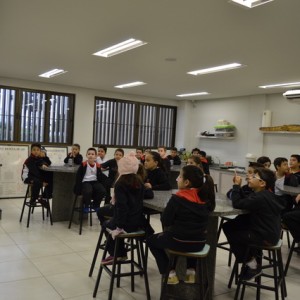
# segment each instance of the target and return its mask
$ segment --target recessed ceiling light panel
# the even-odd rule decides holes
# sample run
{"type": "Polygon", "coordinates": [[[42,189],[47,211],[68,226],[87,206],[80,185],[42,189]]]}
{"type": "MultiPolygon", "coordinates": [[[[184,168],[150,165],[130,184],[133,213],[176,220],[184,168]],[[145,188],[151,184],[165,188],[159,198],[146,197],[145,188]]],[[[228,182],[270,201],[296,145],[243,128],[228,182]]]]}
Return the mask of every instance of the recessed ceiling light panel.
{"type": "Polygon", "coordinates": [[[209,93],[207,92],[198,92],[194,93],[181,94],[175,95],[178,97],[191,97],[198,96],[209,95],[209,93]]]}
{"type": "Polygon", "coordinates": [[[147,44],[147,43],[140,40],[137,40],[132,38],[119,43],[112,46],[99,51],[93,54],[94,55],[104,57],[110,57],[121,53],[141,46],[147,44]]]}
{"type": "Polygon", "coordinates": [[[134,82],[118,85],[114,87],[117,88],[129,88],[138,86],[147,84],[145,82],[137,81],[135,82],[134,82]]]}
{"type": "Polygon", "coordinates": [[[224,71],[225,71],[238,68],[245,66],[239,63],[229,63],[231,64],[222,65],[208,68],[202,69],[197,70],[188,72],[188,74],[195,75],[195,76],[200,75],[211,73],[219,72],[224,71]]]}
{"type": "Polygon", "coordinates": [[[51,70],[39,75],[39,77],[49,78],[63,74],[67,72],[68,71],[66,71],[62,69],[53,69],[51,70]]]}
{"type": "Polygon", "coordinates": [[[228,2],[232,2],[243,6],[249,8],[251,8],[265,4],[269,2],[275,1],[273,0],[231,0],[228,2]]]}

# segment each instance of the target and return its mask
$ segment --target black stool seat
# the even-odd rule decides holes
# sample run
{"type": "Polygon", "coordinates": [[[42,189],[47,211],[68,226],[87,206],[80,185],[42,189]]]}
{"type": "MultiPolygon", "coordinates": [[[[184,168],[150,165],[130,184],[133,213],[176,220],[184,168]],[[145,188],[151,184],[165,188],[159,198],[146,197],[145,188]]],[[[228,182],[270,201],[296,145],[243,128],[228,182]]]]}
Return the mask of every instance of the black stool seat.
{"type": "Polygon", "coordinates": [[[21,213],[19,222],[22,222],[22,220],[24,212],[26,206],[28,207],[27,228],[29,227],[31,214],[33,214],[35,208],[37,208],[41,207],[42,209],[42,215],[44,221],[45,219],[45,214],[44,209],[46,209],[47,214],[47,218],[49,215],[51,225],[53,225],[52,216],[49,199],[44,197],[43,196],[43,188],[41,188],[39,197],[40,198],[31,200],[31,189],[32,185],[28,183],[26,193],[24,199],[21,213]]]}
{"type": "MultiPolygon", "coordinates": [[[[183,252],[167,249],[166,250],[169,256],[169,265],[166,273],[163,278],[163,282],[160,300],[172,298],[170,299],[183,299],[181,294],[177,296],[175,295],[168,295],[167,290],[167,285],[169,274],[174,264],[175,257],[190,257],[195,258],[197,262],[196,273],[196,284],[199,288],[199,299],[206,300],[209,295],[208,269],[206,257],[208,256],[210,248],[209,244],[205,244],[204,248],[200,251],[196,252],[183,252]]],[[[185,299],[191,299],[189,297],[185,299]]]]}
{"type": "MultiPolygon", "coordinates": [[[[93,294],[94,299],[96,297],[103,269],[107,272],[111,279],[110,284],[108,299],[111,300],[113,291],[114,284],[114,280],[117,279],[117,287],[120,287],[120,281],[121,277],[131,276],[131,291],[134,292],[134,276],[137,275],[143,276],[145,284],[146,292],[146,299],[149,300],[151,299],[150,294],[148,278],[146,266],[146,258],[144,253],[143,242],[145,235],[145,231],[139,231],[137,232],[127,233],[118,235],[115,240],[114,259],[111,265],[101,265],[99,270],[93,294]],[[119,241],[122,239],[127,239],[127,242],[130,244],[129,257],[126,261],[117,261],[117,252],[119,245],[119,241]],[[126,272],[122,272],[121,267],[126,264],[130,264],[130,271],[126,272]],[[134,256],[135,250],[139,259],[136,261],[134,256]]],[[[105,259],[107,255],[107,246],[103,253],[102,259],[105,259]]],[[[111,235],[109,235],[107,239],[112,239],[111,235]]]]}
{"type": "Polygon", "coordinates": [[[246,256],[248,256],[249,250],[252,248],[261,250],[265,250],[269,252],[269,257],[263,257],[268,261],[268,265],[262,265],[262,270],[273,268],[273,274],[268,274],[264,272],[257,276],[254,282],[243,280],[243,272],[245,272],[246,266],[246,262],[243,262],[240,275],[238,279],[237,287],[234,300],[237,300],[239,295],[240,289],[242,285],[242,290],[240,299],[244,299],[245,289],[247,286],[256,287],[257,290],[256,295],[256,299],[260,299],[260,293],[261,289],[272,291],[275,293],[275,299],[278,300],[279,298],[279,288],[281,292],[281,296],[282,300],[287,296],[284,272],[283,271],[283,265],[281,252],[282,240],[279,240],[277,244],[269,246],[254,245],[250,245],[247,250],[248,252],[246,256]],[[262,276],[270,278],[273,278],[274,286],[265,285],[261,283],[261,278],[262,276]]]}

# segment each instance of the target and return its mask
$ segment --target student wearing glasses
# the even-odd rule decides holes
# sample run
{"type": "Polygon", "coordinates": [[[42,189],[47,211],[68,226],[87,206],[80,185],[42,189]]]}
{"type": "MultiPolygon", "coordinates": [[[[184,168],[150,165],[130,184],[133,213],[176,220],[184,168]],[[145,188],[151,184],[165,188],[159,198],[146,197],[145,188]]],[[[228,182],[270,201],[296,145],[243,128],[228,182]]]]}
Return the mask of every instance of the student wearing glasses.
{"type": "Polygon", "coordinates": [[[231,196],[233,208],[244,209],[250,213],[244,215],[240,215],[234,219],[227,222],[223,225],[223,230],[230,245],[231,249],[239,263],[243,262],[246,258],[247,266],[243,276],[243,280],[250,280],[260,275],[262,271],[260,266],[262,253],[254,249],[250,249],[249,256],[245,257],[247,248],[249,244],[262,245],[276,245],[280,239],[281,227],[281,212],[284,207],[279,202],[273,192],[276,178],[274,172],[265,168],[255,168],[253,174],[248,176],[248,185],[254,192],[247,197],[243,197],[241,193],[241,188],[242,178],[239,176],[234,176],[233,181],[234,183],[231,196]]]}

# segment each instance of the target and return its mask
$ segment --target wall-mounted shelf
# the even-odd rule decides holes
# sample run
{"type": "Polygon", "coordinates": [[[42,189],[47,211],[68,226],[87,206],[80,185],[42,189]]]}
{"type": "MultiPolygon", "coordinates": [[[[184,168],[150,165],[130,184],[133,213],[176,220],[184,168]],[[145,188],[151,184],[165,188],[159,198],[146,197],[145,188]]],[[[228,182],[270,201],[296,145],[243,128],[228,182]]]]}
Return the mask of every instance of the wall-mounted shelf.
{"type": "Polygon", "coordinates": [[[284,134],[299,135],[300,133],[300,131],[265,131],[261,130],[262,133],[265,134],[284,134]]]}
{"type": "Polygon", "coordinates": [[[223,140],[231,140],[236,138],[234,137],[224,137],[208,136],[195,136],[198,138],[204,139],[208,139],[223,140]]]}

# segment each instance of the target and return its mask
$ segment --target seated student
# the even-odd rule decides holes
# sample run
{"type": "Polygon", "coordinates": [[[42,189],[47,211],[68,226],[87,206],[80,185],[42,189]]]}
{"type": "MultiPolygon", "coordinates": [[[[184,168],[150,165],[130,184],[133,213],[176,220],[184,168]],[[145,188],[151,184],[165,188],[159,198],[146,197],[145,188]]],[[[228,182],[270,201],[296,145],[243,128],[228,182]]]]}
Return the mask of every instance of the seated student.
{"type": "Polygon", "coordinates": [[[206,157],[206,152],[204,151],[200,151],[200,157],[202,164],[204,172],[204,173],[209,175],[210,174],[209,169],[209,165],[208,161],[206,157]]]}
{"type": "Polygon", "coordinates": [[[144,165],[147,173],[145,187],[146,191],[145,192],[145,199],[149,198],[148,195],[152,195],[154,194],[150,191],[147,190],[170,190],[171,188],[170,184],[163,165],[162,160],[160,156],[157,152],[151,151],[150,153],[146,154],[145,161],[144,165]]]}
{"type": "Polygon", "coordinates": [[[198,167],[203,171],[203,166],[201,160],[199,156],[197,156],[193,155],[189,157],[187,161],[187,165],[194,165],[198,167]]]}
{"type": "Polygon", "coordinates": [[[111,198],[110,194],[110,190],[113,186],[114,181],[115,182],[118,171],[118,167],[117,162],[118,161],[124,156],[124,150],[120,148],[119,148],[115,150],[114,154],[114,158],[107,161],[101,164],[101,167],[103,171],[108,170],[108,177],[105,183],[106,193],[107,194],[106,196],[105,203],[108,204],[111,198]]]}
{"type": "Polygon", "coordinates": [[[166,171],[167,176],[169,177],[170,174],[171,164],[167,156],[167,148],[164,146],[159,146],[158,148],[158,152],[161,158],[164,165],[164,168],[166,171]]]}
{"type": "Polygon", "coordinates": [[[86,153],[87,161],[83,162],[79,167],[76,176],[76,182],[74,188],[74,193],[77,195],[82,195],[83,204],[85,211],[89,211],[87,206],[91,204],[91,200],[93,199],[92,206],[95,210],[99,209],[101,201],[106,194],[105,189],[103,185],[107,177],[102,173],[100,164],[95,162],[96,158],[97,152],[95,148],[89,148],[86,153]]]}
{"type": "Polygon", "coordinates": [[[144,152],[143,148],[141,147],[137,147],[136,150],[136,155],[135,155],[136,157],[140,162],[141,163],[143,164],[145,160],[145,156],[143,152],[144,152]]]}
{"type": "Polygon", "coordinates": [[[283,208],[278,202],[274,193],[270,191],[274,189],[275,180],[276,180],[274,172],[265,168],[256,168],[253,175],[248,177],[248,186],[253,189],[254,193],[245,198],[241,197],[241,192],[240,192],[242,180],[241,176],[234,176],[234,184],[231,198],[234,208],[249,210],[249,214],[244,215],[240,215],[234,219],[223,224],[223,229],[231,248],[238,262],[242,262],[246,259],[247,266],[243,276],[243,280],[249,280],[256,277],[261,274],[261,252],[254,249],[250,249],[249,256],[245,257],[247,248],[250,244],[261,245],[276,245],[280,238],[281,230],[281,212],[283,208]]]}
{"type": "Polygon", "coordinates": [[[263,164],[262,165],[266,168],[270,168],[271,166],[271,161],[269,157],[265,156],[262,156],[257,159],[257,163],[263,164]]]}
{"type": "MultiPolygon", "coordinates": [[[[249,187],[248,182],[249,177],[250,177],[253,175],[256,168],[262,168],[264,167],[262,164],[254,162],[249,162],[246,178],[247,183],[241,187],[240,192],[241,197],[243,198],[248,197],[251,193],[252,195],[253,191],[251,187],[249,187]]],[[[227,198],[231,199],[232,200],[232,198],[231,198],[233,189],[230,189],[227,193],[227,198]]]]}
{"type": "Polygon", "coordinates": [[[64,160],[64,163],[67,164],[70,158],[71,159],[72,159],[74,164],[79,165],[82,163],[83,159],[82,155],[80,153],[80,145],[78,144],[74,144],[72,145],[72,149],[71,151],[64,160]]]}
{"type": "Polygon", "coordinates": [[[198,148],[194,148],[193,150],[192,148],[191,154],[194,156],[199,156],[200,157],[201,156],[200,151],[200,149],[198,148]]]}
{"type": "Polygon", "coordinates": [[[284,184],[287,185],[292,186],[296,186],[300,185],[300,155],[294,154],[293,153],[290,157],[289,163],[290,171],[285,177],[285,181],[284,184]]]}
{"type": "MultiPolygon", "coordinates": [[[[22,179],[24,183],[32,185],[31,194],[31,198],[30,202],[35,203],[37,199],[43,204],[39,198],[40,189],[44,186],[48,185],[47,179],[45,177],[45,173],[42,172],[42,170],[47,168],[51,163],[50,159],[45,157],[45,154],[42,154],[41,150],[42,146],[38,143],[33,143],[31,146],[31,154],[25,161],[23,165],[22,174],[22,179]]],[[[50,190],[47,196],[50,197],[52,193],[50,190]]]]}
{"type": "MultiPolygon", "coordinates": [[[[139,162],[133,151],[128,155],[123,157],[117,161],[119,176],[115,183],[114,192],[114,213],[112,219],[104,223],[103,226],[112,235],[112,239],[107,239],[107,248],[110,255],[101,262],[101,264],[105,265],[113,263],[114,257],[115,237],[122,233],[128,233],[136,231],[143,227],[144,223],[143,216],[143,198],[144,188],[142,180],[137,174],[139,166],[139,162]]],[[[118,260],[127,260],[127,251],[125,248],[123,239],[121,239],[117,253],[118,260]]]]}
{"type": "MultiPolygon", "coordinates": [[[[45,171],[46,170],[42,168],[41,173],[43,180],[46,184],[46,186],[43,193],[43,197],[48,197],[46,198],[50,199],[52,198],[53,186],[53,172],[49,172],[45,171]]],[[[47,151],[45,147],[43,145],[41,148],[41,153],[40,155],[44,162],[47,167],[51,165],[52,163],[50,159],[47,155],[47,151]]],[[[45,201],[42,202],[45,204],[45,201]]]]}
{"type": "MultiPolygon", "coordinates": [[[[165,275],[169,263],[169,259],[165,251],[166,248],[177,251],[192,252],[197,252],[202,250],[206,242],[208,220],[210,212],[214,210],[215,206],[215,197],[213,181],[209,175],[205,175],[201,169],[193,165],[189,165],[183,167],[178,178],[178,192],[170,198],[164,211],[161,218],[162,224],[166,231],[151,236],[147,239],[147,243],[156,261],[160,274],[165,275]]],[[[195,283],[195,275],[196,259],[189,258],[187,261],[187,267],[185,281],[187,283],[195,283]]],[[[169,275],[168,284],[178,284],[179,281],[174,268],[169,275]]]]}
{"type": "Polygon", "coordinates": [[[274,193],[275,191],[275,195],[277,195],[280,202],[285,208],[282,212],[282,215],[289,211],[293,208],[294,204],[293,197],[287,194],[285,194],[280,190],[283,188],[285,180],[285,176],[289,174],[289,170],[288,161],[285,157],[279,157],[274,160],[275,174],[276,178],[275,187],[274,193]]]}
{"type": "MultiPolygon", "coordinates": [[[[107,159],[105,158],[107,151],[107,147],[103,145],[100,145],[98,148],[97,159],[96,157],[97,164],[98,162],[101,166],[101,164],[107,161],[107,159]]],[[[108,176],[109,171],[102,171],[105,176],[108,176]]]]}
{"type": "Polygon", "coordinates": [[[173,165],[181,165],[181,160],[179,156],[178,155],[178,151],[176,147],[172,147],[170,150],[170,155],[167,156],[167,158],[171,161],[173,161],[173,165]]]}

